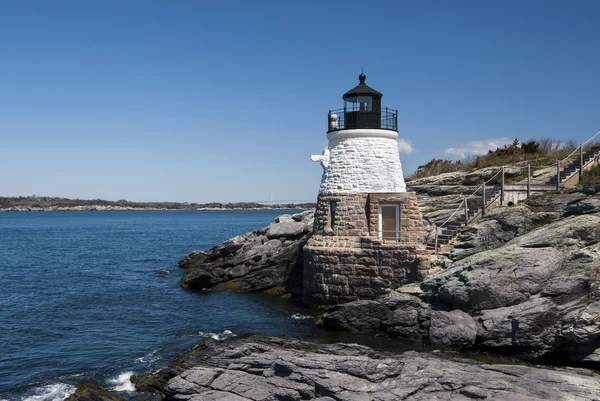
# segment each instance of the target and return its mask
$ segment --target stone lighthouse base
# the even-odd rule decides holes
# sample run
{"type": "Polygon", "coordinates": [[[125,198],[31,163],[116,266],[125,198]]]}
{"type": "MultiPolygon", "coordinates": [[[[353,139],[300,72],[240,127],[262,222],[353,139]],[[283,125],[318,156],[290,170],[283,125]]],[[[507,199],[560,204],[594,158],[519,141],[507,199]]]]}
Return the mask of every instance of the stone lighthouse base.
{"type": "Polygon", "coordinates": [[[372,299],[402,285],[420,280],[425,277],[430,269],[430,255],[423,242],[427,232],[423,224],[415,193],[399,192],[394,193],[345,194],[341,195],[319,195],[316,212],[313,235],[304,248],[304,302],[307,306],[314,307],[338,304],[363,299],[372,299]],[[397,232],[382,232],[382,208],[396,208],[397,232]]]}

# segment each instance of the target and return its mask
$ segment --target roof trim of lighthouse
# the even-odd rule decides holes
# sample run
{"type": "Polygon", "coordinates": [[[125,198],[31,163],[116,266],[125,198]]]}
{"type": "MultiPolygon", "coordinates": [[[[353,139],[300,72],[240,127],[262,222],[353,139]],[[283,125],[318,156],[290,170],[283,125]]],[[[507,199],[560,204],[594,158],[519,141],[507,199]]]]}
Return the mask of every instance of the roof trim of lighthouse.
{"type": "Polygon", "coordinates": [[[343,99],[356,96],[365,96],[363,95],[382,98],[383,94],[376,90],[365,84],[366,76],[363,72],[359,76],[360,83],[355,87],[350,90],[343,95],[343,99]]]}

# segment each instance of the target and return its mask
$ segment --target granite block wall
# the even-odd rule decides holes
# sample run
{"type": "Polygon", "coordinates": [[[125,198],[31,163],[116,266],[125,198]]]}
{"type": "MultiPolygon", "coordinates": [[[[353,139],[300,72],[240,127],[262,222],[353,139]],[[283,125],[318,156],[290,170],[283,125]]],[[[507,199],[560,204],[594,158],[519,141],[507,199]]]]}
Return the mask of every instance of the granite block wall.
{"type": "Polygon", "coordinates": [[[304,300],[307,305],[313,307],[337,304],[362,299],[371,299],[386,293],[389,289],[422,279],[430,269],[430,255],[423,242],[427,231],[423,225],[415,193],[372,193],[371,194],[335,195],[319,194],[313,234],[304,249],[304,300]],[[381,204],[400,204],[400,241],[379,239],[379,208],[381,204]]]}

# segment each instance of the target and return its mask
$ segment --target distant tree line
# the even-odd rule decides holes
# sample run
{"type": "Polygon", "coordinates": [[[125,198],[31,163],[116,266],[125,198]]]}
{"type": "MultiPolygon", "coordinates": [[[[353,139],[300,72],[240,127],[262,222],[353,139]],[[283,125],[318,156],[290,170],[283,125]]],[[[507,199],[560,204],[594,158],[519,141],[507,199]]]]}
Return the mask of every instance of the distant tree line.
{"type": "Polygon", "coordinates": [[[218,203],[220,202],[203,203],[175,202],[131,202],[124,199],[113,201],[98,199],[72,199],[56,197],[43,197],[32,195],[33,196],[7,197],[0,197],[0,209],[7,209],[15,207],[20,208],[65,208],[87,206],[104,206],[157,209],[178,210],[213,209],[307,209],[316,207],[316,203],[286,204],[265,205],[260,203],[252,202],[218,203]]]}

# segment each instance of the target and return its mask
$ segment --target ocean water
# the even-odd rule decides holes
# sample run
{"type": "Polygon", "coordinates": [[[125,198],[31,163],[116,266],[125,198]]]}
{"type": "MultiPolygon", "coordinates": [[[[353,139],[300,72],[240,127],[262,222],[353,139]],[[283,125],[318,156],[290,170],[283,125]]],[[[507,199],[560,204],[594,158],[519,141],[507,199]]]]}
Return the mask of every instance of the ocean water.
{"type": "Polygon", "coordinates": [[[128,378],[134,373],[152,370],[165,365],[173,357],[207,337],[221,338],[247,333],[289,334],[302,337],[318,335],[312,319],[305,319],[306,311],[272,298],[234,293],[196,293],[182,289],[176,284],[184,273],[176,264],[181,257],[195,250],[205,250],[226,239],[268,224],[285,211],[116,211],[112,212],[56,212],[0,213],[0,400],[60,401],[84,381],[92,380],[113,390],[126,393],[134,389],[128,378]]]}

